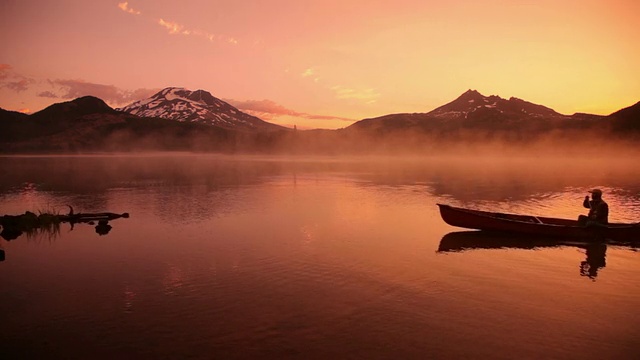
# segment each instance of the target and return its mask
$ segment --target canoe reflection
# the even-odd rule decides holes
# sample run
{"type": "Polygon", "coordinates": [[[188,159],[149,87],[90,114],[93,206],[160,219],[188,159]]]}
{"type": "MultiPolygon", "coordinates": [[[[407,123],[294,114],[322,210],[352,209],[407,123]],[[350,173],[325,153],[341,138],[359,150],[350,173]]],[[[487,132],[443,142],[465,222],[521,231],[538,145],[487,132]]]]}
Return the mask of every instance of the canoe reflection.
{"type": "MultiPolygon", "coordinates": [[[[580,263],[580,275],[588,277],[594,280],[598,276],[598,271],[606,266],[606,257],[607,243],[599,241],[591,242],[582,242],[574,240],[553,239],[549,238],[529,237],[516,237],[512,235],[505,234],[501,234],[479,231],[462,231],[447,233],[441,240],[437,252],[458,252],[467,250],[484,249],[524,249],[549,248],[567,246],[577,247],[586,251],[586,259],[580,263]]],[[[637,247],[637,244],[616,244],[614,245],[621,245],[629,247],[637,247]]]]}

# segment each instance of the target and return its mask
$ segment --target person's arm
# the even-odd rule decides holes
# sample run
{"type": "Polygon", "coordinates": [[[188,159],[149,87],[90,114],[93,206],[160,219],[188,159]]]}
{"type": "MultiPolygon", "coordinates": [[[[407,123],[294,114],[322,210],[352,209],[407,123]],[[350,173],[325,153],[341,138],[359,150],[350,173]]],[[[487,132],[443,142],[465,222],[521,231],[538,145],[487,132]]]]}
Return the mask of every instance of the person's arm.
{"type": "Polygon", "coordinates": [[[589,198],[589,196],[585,196],[585,198],[583,202],[583,207],[590,209],[591,208],[589,198]]]}

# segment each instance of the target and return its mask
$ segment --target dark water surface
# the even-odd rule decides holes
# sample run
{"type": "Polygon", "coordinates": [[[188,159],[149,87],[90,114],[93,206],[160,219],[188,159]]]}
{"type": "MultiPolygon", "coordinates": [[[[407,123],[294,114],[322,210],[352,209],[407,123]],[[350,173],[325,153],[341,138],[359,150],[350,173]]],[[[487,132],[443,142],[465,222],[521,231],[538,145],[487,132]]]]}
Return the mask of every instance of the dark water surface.
{"type": "Polygon", "coordinates": [[[596,161],[521,159],[367,159],[235,157],[162,154],[138,156],[0,157],[0,215],[53,210],[65,213],[70,203],[77,212],[130,212],[131,218],[111,221],[112,231],[101,237],[91,224],[61,225],[59,232],[28,233],[13,241],[0,240],[6,258],[0,264],[0,354],[1,358],[213,359],[260,358],[342,359],[475,358],[484,359],[638,359],[640,334],[640,254],[634,247],[610,246],[595,248],[576,243],[528,248],[511,239],[486,239],[443,224],[436,203],[528,214],[575,218],[588,188],[601,187],[611,209],[610,221],[640,222],[640,169],[634,160],[596,161]]]}

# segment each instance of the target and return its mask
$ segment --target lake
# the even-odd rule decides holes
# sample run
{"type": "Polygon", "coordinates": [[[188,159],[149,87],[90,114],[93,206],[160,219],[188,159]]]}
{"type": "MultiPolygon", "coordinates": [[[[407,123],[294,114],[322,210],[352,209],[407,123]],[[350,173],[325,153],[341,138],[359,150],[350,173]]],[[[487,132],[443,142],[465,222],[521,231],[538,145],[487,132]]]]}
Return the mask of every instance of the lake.
{"type": "Polygon", "coordinates": [[[0,215],[45,211],[66,213],[70,204],[76,212],[128,212],[130,217],[110,221],[111,229],[102,236],[95,225],[62,223],[58,229],[28,233],[10,241],[0,239],[5,261],[0,262],[0,352],[9,358],[174,359],[178,358],[209,359],[394,359],[465,358],[488,359],[637,359],[640,334],[640,253],[633,247],[607,245],[595,249],[580,243],[530,248],[501,244],[499,239],[485,239],[445,224],[439,216],[437,203],[526,214],[574,218],[586,212],[581,203],[590,188],[601,188],[610,207],[610,221],[640,222],[640,170],[635,160],[616,158],[611,160],[516,158],[362,158],[235,156],[184,154],[144,154],[138,155],[46,156],[0,157],[0,215]],[[461,249],[454,246],[461,237],[472,243],[461,249]]]}

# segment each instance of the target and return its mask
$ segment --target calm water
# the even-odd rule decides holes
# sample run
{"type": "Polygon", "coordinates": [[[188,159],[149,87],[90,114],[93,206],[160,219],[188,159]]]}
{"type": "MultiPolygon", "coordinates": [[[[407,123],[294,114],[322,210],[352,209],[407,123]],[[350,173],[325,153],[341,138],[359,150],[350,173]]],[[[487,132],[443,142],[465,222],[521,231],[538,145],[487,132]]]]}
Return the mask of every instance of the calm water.
{"type": "Polygon", "coordinates": [[[640,170],[635,161],[621,159],[607,163],[567,160],[545,161],[538,159],[371,159],[226,157],[175,155],[0,158],[0,215],[42,210],[67,211],[66,203],[83,212],[130,212],[131,218],[111,221],[112,231],[101,237],[91,224],[61,225],[59,232],[26,234],[13,241],[0,240],[6,259],[0,263],[0,353],[3,358],[99,358],[128,359],[192,358],[221,359],[252,358],[356,359],[461,358],[500,359],[638,359],[640,334],[640,252],[630,247],[585,248],[584,243],[529,249],[513,244],[513,239],[486,239],[443,224],[435,203],[572,218],[584,212],[580,205],[587,189],[600,186],[611,208],[610,221],[640,221],[640,170]]]}

